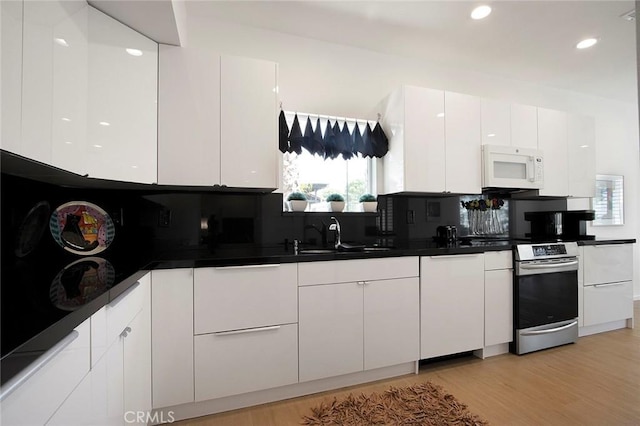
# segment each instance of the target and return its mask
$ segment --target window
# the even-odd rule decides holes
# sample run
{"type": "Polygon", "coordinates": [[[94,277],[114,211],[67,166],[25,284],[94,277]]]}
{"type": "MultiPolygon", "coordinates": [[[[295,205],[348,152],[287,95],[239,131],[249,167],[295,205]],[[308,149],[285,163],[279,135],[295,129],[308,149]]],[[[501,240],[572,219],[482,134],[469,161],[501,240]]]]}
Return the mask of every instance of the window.
{"type": "Polygon", "coordinates": [[[624,195],[623,186],[623,176],[609,175],[596,175],[596,196],[592,201],[595,212],[595,220],[591,221],[593,226],[615,225],[620,225],[624,224],[624,214],[623,201],[624,195]]]}
{"type": "MultiPolygon", "coordinates": [[[[305,194],[309,205],[306,211],[329,211],[326,199],[329,194],[336,193],[342,195],[345,200],[345,212],[360,212],[359,197],[366,193],[374,193],[375,171],[374,160],[357,155],[347,160],[341,157],[333,159],[325,159],[317,155],[314,155],[303,149],[301,154],[283,153],[283,175],[282,184],[285,197],[292,192],[301,192],[305,194]]],[[[346,121],[351,132],[355,126],[355,120],[346,121]]],[[[327,119],[320,118],[321,129],[326,129],[327,119]]],[[[290,126],[293,121],[293,114],[287,114],[287,121],[290,126]]],[[[359,125],[362,129],[362,122],[358,121],[359,125]]],[[[330,121],[335,124],[335,119],[330,121]]],[[[307,120],[301,120],[302,124],[307,120]]]]}

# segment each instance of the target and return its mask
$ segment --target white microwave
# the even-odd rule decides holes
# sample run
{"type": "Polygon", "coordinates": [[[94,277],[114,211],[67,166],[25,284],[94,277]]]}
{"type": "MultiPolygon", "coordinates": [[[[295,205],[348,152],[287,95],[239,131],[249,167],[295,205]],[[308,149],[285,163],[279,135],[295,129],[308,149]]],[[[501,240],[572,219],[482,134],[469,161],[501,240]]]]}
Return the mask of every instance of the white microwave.
{"type": "Polygon", "coordinates": [[[482,188],[491,188],[542,189],[544,182],[544,156],[541,150],[508,146],[492,145],[482,145],[482,188]]]}

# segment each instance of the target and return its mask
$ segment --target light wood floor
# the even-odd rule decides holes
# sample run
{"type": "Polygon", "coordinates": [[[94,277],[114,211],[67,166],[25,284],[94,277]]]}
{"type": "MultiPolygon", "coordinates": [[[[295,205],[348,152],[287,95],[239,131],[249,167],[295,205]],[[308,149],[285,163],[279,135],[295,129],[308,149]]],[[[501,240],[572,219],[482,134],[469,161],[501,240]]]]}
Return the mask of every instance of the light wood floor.
{"type": "MultiPolygon", "coordinates": [[[[297,425],[304,414],[309,414],[309,408],[323,401],[351,393],[382,392],[390,386],[403,386],[428,380],[440,385],[462,402],[467,404],[470,410],[496,425],[640,425],[640,324],[634,329],[624,329],[580,338],[577,343],[520,356],[507,354],[482,360],[470,356],[422,366],[418,374],[288,400],[186,421],[177,424],[194,426],[241,425],[254,426],[297,425]]],[[[635,301],[635,319],[640,319],[640,301],[635,301]]]]}

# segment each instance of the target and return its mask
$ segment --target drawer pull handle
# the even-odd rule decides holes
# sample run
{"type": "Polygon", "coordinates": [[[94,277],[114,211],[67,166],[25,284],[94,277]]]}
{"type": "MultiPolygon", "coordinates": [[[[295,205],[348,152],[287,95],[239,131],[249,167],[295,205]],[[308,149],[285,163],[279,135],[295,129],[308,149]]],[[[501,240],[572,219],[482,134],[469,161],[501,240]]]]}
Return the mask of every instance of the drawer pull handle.
{"type": "Polygon", "coordinates": [[[599,288],[604,287],[621,286],[625,284],[627,282],[617,282],[615,283],[597,284],[594,285],[594,287],[599,288]]]}
{"type": "Polygon", "coordinates": [[[227,331],[212,333],[217,336],[222,336],[242,334],[256,332],[275,330],[280,329],[281,326],[277,325],[278,326],[271,326],[255,328],[246,329],[238,330],[227,331]]]}
{"type": "Polygon", "coordinates": [[[109,307],[112,308],[116,306],[130,294],[140,285],[140,281],[137,281],[130,287],[121,294],[115,299],[109,303],[109,307]]]}
{"type": "Polygon", "coordinates": [[[476,254],[467,254],[451,255],[447,255],[429,256],[429,258],[434,259],[447,259],[451,258],[451,259],[455,258],[460,259],[458,258],[473,257],[477,257],[481,255],[483,253],[478,253],[476,254]]]}
{"type": "Polygon", "coordinates": [[[122,332],[120,335],[121,337],[125,338],[127,337],[130,332],[131,334],[132,329],[131,328],[127,326],[122,332]]]}
{"type": "Polygon", "coordinates": [[[233,266],[219,267],[215,267],[216,270],[223,270],[242,269],[248,269],[269,268],[273,268],[280,267],[280,264],[259,264],[257,265],[247,265],[233,266]]]}
{"type": "Polygon", "coordinates": [[[0,392],[0,402],[8,396],[37,372],[79,337],[79,332],[75,330],[73,331],[29,365],[28,369],[11,378],[2,388],[0,392]]]}

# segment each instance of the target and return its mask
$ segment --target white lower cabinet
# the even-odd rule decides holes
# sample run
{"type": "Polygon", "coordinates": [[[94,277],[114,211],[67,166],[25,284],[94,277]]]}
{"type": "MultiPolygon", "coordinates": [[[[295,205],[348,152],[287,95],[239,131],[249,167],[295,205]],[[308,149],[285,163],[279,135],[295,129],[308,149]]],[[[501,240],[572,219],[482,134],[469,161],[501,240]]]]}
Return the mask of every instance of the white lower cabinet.
{"type": "Polygon", "coordinates": [[[421,337],[420,359],[425,359],[479,349],[483,347],[484,339],[484,262],[483,253],[478,254],[422,257],[420,265],[421,337]]]}
{"type": "Polygon", "coordinates": [[[300,382],[314,380],[419,360],[419,286],[417,258],[397,258],[344,261],[319,262],[299,265],[300,288],[299,293],[299,330],[300,382]],[[386,269],[385,275],[394,274],[398,277],[381,280],[369,280],[370,270],[386,269]],[[324,278],[313,272],[319,267],[333,273],[324,275],[325,280],[334,279],[338,282],[320,282],[324,278]],[[357,270],[367,280],[339,282],[344,277],[353,279],[357,270]]]}
{"type": "Polygon", "coordinates": [[[297,383],[298,379],[298,330],[297,323],[199,335],[195,337],[194,347],[195,363],[195,400],[201,401],[297,383]]]}
{"type": "Polygon", "coordinates": [[[47,424],[54,425],[119,425],[136,423],[137,413],[144,413],[144,420],[151,409],[151,389],[150,310],[149,290],[150,278],[148,274],[141,279],[139,284],[102,309],[91,318],[99,318],[98,323],[104,325],[107,330],[112,329],[119,323],[123,323],[122,328],[119,332],[110,331],[99,335],[107,335],[108,345],[93,365],[90,372],[68,398],[64,402],[47,424]]]}
{"type": "MultiPolygon", "coordinates": [[[[0,404],[0,423],[6,425],[38,425],[45,424],[63,402],[82,381],[89,371],[90,365],[90,320],[87,319],[57,345],[45,353],[27,369],[33,368],[35,362],[45,361],[42,366],[4,398],[0,404]]],[[[3,394],[7,385],[3,386],[3,394]]]]}
{"type": "Polygon", "coordinates": [[[364,332],[363,307],[363,288],[356,282],[300,287],[299,292],[299,317],[300,337],[299,346],[300,382],[324,378],[361,371],[363,370],[363,336],[364,332]]]}
{"type": "Polygon", "coordinates": [[[194,401],[194,380],[193,357],[194,336],[193,331],[193,269],[189,268],[184,269],[154,270],[151,274],[152,283],[151,292],[152,322],[151,334],[152,338],[152,396],[153,408],[158,408],[186,403],[194,401]]]}
{"type": "MultiPolygon", "coordinates": [[[[629,244],[604,244],[602,245],[586,245],[581,249],[582,285],[582,325],[586,327],[599,325],[627,319],[633,318],[633,246],[629,244]]],[[[595,332],[603,331],[603,328],[595,332]]]]}
{"type": "Polygon", "coordinates": [[[194,272],[194,349],[195,401],[201,401],[298,383],[298,359],[297,264],[266,264],[212,268],[196,268],[194,272]]]}
{"type": "Polygon", "coordinates": [[[588,326],[626,319],[633,317],[633,284],[631,280],[617,283],[598,284],[584,287],[584,326],[588,326]]]}
{"type": "Polygon", "coordinates": [[[485,261],[485,270],[484,274],[485,286],[484,299],[485,303],[484,334],[484,346],[488,347],[513,341],[513,284],[512,251],[500,251],[498,252],[488,252],[484,253],[485,261]]]}

